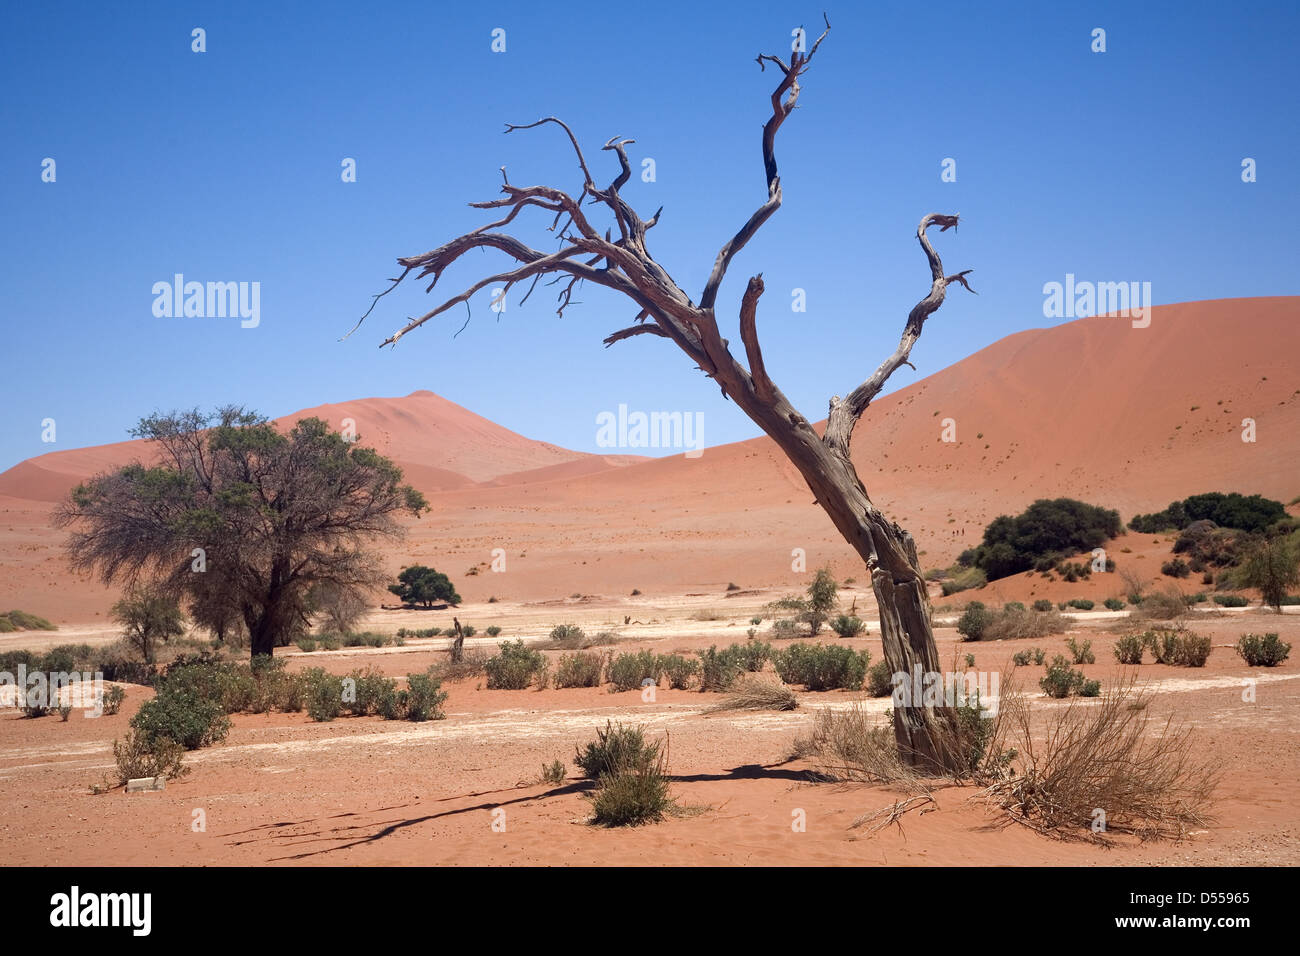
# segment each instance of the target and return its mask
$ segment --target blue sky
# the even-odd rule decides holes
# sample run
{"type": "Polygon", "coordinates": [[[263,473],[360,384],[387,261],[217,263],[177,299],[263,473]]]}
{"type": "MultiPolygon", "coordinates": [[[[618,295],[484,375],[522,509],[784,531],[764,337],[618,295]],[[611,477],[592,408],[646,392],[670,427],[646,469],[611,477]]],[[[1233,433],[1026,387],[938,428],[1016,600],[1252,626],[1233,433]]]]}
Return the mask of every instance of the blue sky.
{"type": "MultiPolygon", "coordinates": [[[[569,144],[555,127],[502,136],[503,124],[558,114],[576,129],[599,181],[616,172],[600,145],[613,134],[635,137],[631,160],[655,159],[655,182],[634,178],[623,193],[646,216],[665,206],[650,251],[697,298],[718,248],[765,197],[758,138],[774,77],[757,69],[755,53],[788,52],[792,28],[821,26],[818,3],[444,4],[7,4],[0,14],[0,203],[6,351],[0,469],[46,451],[123,439],[133,421],[154,409],[241,402],[273,416],[325,402],[430,389],[527,436],[596,452],[596,415],[626,403],[631,409],[703,411],[708,445],[758,433],[668,341],[645,338],[603,349],[601,337],[629,323],[635,310],[601,289],[584,289],[561,320],[547,288],[497,317],[481,293],[466,331],[460,309],[380,351],[382,338],[501,263],[475,253],[428,296],[414,283],[387,297],[353,338],[338,342],[395,270],[395,257],[423,252],[489,220],[465,202],[496,197],[502,164],[516,184],[579,185],[569,144]],[[181,272],[190,280],[260,282],[260,325],[241,329],[239,319],[155,317],[152,286],[181,272]],[[357,160],[357,182],[340,181],[343,158],[357,160]],[[41,443],[44,418],[56,419],[57,444],[41,443]],[[192,28],[206,30],[206,53],[191,52],[192,28]],[[44,158],[56,160],[56,182],[41,182],[44,158]],[[506,52],[490,49],[496,27],[506,30],[506,52]]],[[[786,204],[733,265],[718,304],[725,335],[738,343],[734,315],[747,277],[762,270],[767,288],[758,319],[770,373],[808,417],[822,418],[829,395],[847,393],[893,348],[908,310],[928,289],[928,272],[912,234],[922,213],[961,212],[961,231],[935,237],[949,273],[970,267],[978,297],[954,290],[891,387],[902,387],[1016,331],[1045,325],[1042,284],[1065,279],[1150,282],[1155,303],[1300,292],[1297,258],[1297,9],[1294,3],[997,4],[829,3],[832,28],[777,144],[786,204]],[[1256,159],[1258,182],[1241,182],[1242,158],[1256,159]],[[956,159],[957,182],[941,182],[943,159],[956,159]],[[1106,53],[1090,50],[1095,27],[1106,29],[1106,53]],[[805,289],[807,312],[792,311],[793,289],[805,289]]],[[[543,247],[550,219],[523,220],[522,237],[543,247]]]]}

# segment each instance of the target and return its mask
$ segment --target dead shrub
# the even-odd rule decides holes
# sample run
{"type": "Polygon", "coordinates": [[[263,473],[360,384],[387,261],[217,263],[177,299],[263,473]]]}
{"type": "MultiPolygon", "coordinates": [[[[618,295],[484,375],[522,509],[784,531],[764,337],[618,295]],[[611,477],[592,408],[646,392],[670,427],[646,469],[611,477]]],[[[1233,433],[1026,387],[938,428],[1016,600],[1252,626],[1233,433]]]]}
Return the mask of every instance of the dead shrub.
{"type": "Polygon", "coordinates": [[[989,786],[984,793],[1016,821],[1041,832],[1063,836],[1062,831],[1093,826],[1097,809],[1105,813],[1105,831],[1133,833],[1144,839],[1182,837],[1191,828],[1207,825],[1211,797],[1221,776],[1212,759],[1200,756],[1191,728],[1170,719],[1152,728],[1146,709],[1151,695],[1137,691],[1131,677],[1116,683],[1097,702],[1074,701],[1048,718],[1045,736],[1036,739],[1028,707],[1014,707],[1013,739],[1019,746],[1011,764],[1015,772],[989,786]]]}
{"type": "Polygon", "coordinates": [[[482,648],[463,649],[460,661],[451,659],[450,651],[448,659],[437,666],[437,676],[444,681],[465,679],[480,676],[485,673],[485,666],[490,655],[482,648]]]}

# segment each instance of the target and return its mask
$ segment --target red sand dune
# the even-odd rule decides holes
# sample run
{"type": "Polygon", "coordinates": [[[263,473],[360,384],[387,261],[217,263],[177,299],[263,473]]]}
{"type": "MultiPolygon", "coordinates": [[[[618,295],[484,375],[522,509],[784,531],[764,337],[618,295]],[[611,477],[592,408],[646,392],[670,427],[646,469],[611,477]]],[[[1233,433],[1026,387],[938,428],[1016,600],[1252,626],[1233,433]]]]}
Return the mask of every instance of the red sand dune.
{"type": "MultiPolygon", "coordinates": [[[[1037,497],[1069,496],[1118,509],[1124,517],[1162,507],[1175,498],[1210,490],[1259,493],[1288,502],[1300,492],[1300,297],[1221,300],[1157,307],[1148,328],[1134,329],[1126,318],[1097,317],[1015,334],[875,402],[855,431],[854,461],[874,501],[915,535],[926,567],[948,565],[960,550],[977,544],[983,527],[998,514],[1017,512],[1037,497]],[[955,419],[958,442],[941,441],[943,419],[955,419]],[[1241,441],[1244,418],[1254,419],[1257,441],[1241,441]]],[[[433,510],[415,525],[410,540],[387,556],[393,568],[417,559],[447,569],[468,601],[495,595],[528,600],[582,593],[672,592],[691,588],[793,584],[803,577],[791,570],[793,549],[804,549],[808,569],[827,562],[842,576],[861,575],[860,563],[815,504],[801,478],[766,437],[708,449],[697,460],[677,456],[614,467],[629,458],[584,455],[523,438],[427,391],[398,399],[366,399],[306,410],[281,421],[316,413],[338,428],[350,416],[365,442],[394,457],[429,496],[433,510]],[[499,547],[508,552],[508,573],[464,575],[499,547]]],[[[10,604],[60,620],[107,602],[106,592],[73,612],[58,580],[58,538],[44,527],[46,503],[81,476],[137,453],[133,442],[41,456],[0,474],[0,569],[10,604]]]]}

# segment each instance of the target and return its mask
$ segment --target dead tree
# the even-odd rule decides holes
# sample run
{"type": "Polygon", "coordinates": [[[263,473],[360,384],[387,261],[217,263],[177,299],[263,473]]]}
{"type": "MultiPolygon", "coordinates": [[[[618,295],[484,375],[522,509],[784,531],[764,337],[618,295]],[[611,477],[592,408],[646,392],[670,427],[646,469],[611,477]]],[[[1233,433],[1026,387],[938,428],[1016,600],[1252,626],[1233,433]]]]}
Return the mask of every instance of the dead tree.
{"type": "MultiPolygon", "coordinates": [[[[897,350],[845,398],[832,397],[824,433],[819,434],[767,375],[756,329],[756,310],[765,288],[761,273],[749,279],[739,307],[739,329],[749,368],[737,361],[719,331],[714,306],[731,261],[781,206],[782,192],[775,150],[777,132],[797,106],[801,78],[830,30],[830,23],[809,49],[792,51],[788,64],[781,56],[761,54],[756,58],[761,70],[770,65],[781,75],[770,98],[772,112],[762,130],[762,151],[768,198],[720,249],[698,303],[690,298],[648,252],[646,239],[663,209],[644,220],[619,193],[632,174],[625,147],[634,141],[613,136],[601,149],[615,154],[621,170],[606,188],[597,186],[573,130],[557,117],[547,117],[526,125],[507,125],[506,133],[552,124],[565,131],[584,179],[575,196],[556,187],[512,185],[502,167],[502,198],[469,204],[475,208],[505,211],[500,218],[427,253],[397,260],[403,271],[375,298],[361,321],[407,276],[432,277],[426,291],[431,291],[449,267],[472,249],[494,249],[510,260],[508,268],[480,280],[423,315],[411,319],[381,344],[393,345],[406,334],[491,286],[508,289],[528,279],[530,283],[522,305],[543,276],[560,285],[557,314],[562,316],[578,283],[589,281],[623,294],[638,308],[631,325],[605,337],[606,346],[643,334],[670,339],[782,449],[806,480],[818,503],[865,562],[879,606],[885,657],[892,673],[939,672],[939,661],[931,627],[931,609],[913,538],[874,507],[850,459],[850,440],[856,423],[892,374],[906,363],[927,318],[941,306],[950,282],[966,283],[967,270],[947,277],[926,232],[934,224],[943,232],[959,223],[956,215],[928,214],[921,219],[916,234],[931,271],[931,290],[909,313],[897,350]],[[502,229],[533,206],[551,215],[558,248],[552,252],[539,251],[502,229]],[[602,234],[588,217],[587,207],[601,207],[614,221],[602,234]]],[[[902,759],[919,770],[942,773],[955,766],[954,713],[943,705],[923,706],[914,701],[912,707],[894,709],[894,727],[902,759]]]]}
{"type": "Polygon", "coordinates": [[[454,663],[461,663],[463,660],[463,651],[465,636],[461,625],[457,617],[453,618],[455,634],[455,638],[450,649],[450,660],[454,663]]]}

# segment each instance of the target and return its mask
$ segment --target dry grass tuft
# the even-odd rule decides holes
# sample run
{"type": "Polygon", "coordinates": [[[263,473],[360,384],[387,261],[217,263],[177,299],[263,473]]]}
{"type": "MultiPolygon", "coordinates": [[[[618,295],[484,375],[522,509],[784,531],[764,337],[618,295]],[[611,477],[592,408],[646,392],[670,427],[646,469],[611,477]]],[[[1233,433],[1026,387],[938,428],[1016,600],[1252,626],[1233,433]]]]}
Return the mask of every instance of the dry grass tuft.
{"type": "Polygon", "coordinates": [[[754,675],[744,675],[732,684],[730,692],[723,700],[709,708],[709,712],[737,710],[765,710],[788,711],[798,708],[798,698],[786,685],[761,678],[754,675]]]}
{"type": "Polygon", "coordinates": [[[1180,620],[1191,612],[1181,592],[1175,587],[1169,586],[1145,595],[1141,604],[1131,610],[1130,620],[1180,620]]]}
{"type": "Polygon", "coordinates": [[[1055,609],[1045,612],[1015,607],[1011,607],[995,613],[980,638],[984,641],[995,640],[1010,640],[1042,637],[1066,632],[1071,622],[1055,609]]]}
{"type": "Polygon", "coordinates": [[[818,777],[831,782],[860,782],[902,784],[921,792],[926,788],[920,777],[901,762],[892,726],[885,719],[871,715],[855,705],[845,710],[820,710],[815,714],[812,735],[795,740],[795,755],[812,760],[818,777]]]}

